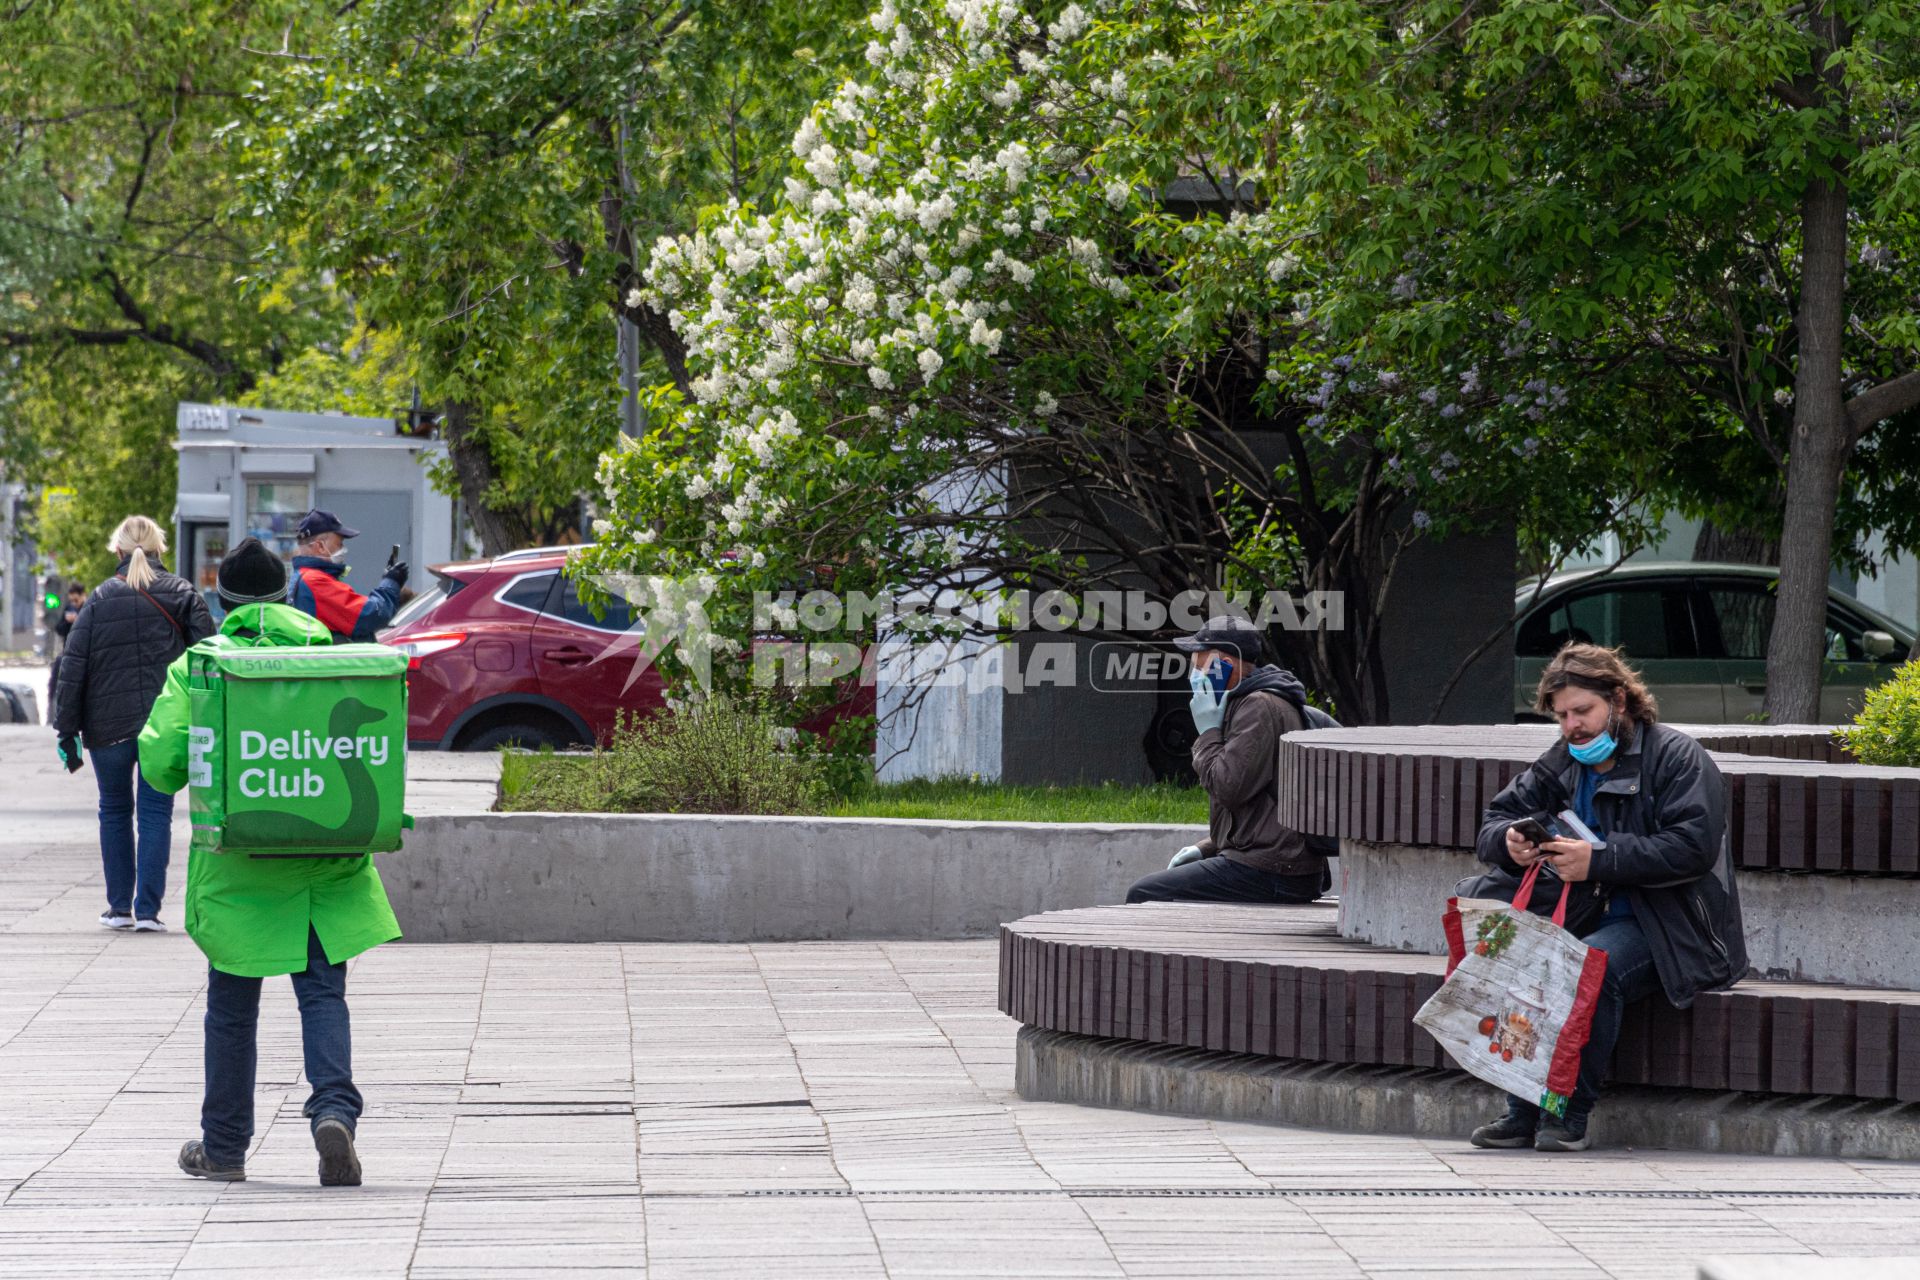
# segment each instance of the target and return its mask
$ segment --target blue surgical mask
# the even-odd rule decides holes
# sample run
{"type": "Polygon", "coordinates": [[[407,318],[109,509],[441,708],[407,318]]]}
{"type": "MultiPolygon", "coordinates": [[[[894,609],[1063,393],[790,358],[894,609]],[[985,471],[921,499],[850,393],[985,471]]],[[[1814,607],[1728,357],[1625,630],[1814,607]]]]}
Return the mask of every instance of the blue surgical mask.
{"type": "Polygon", "coordinates": [[[1189,676],[1190,687],[1196,692],[1204,688],[1210,688],[1218,700],[1223,700],[1227,692],[1227,687],[1231,679],[1233,666],[1231,661],[1225,658],[1216,658],[1206,669],[1190,667],[1189,676]]]}
{"type": "Polygon", "coordinates": [[[1604,762],[1612,756],[1618,746],[1611,732],[1612,718],[1610,717],[1608,729],[1584,744],[1568,744],[1568,749],[1575,760],[1584,765],[1596,765],[1604,762]]]}

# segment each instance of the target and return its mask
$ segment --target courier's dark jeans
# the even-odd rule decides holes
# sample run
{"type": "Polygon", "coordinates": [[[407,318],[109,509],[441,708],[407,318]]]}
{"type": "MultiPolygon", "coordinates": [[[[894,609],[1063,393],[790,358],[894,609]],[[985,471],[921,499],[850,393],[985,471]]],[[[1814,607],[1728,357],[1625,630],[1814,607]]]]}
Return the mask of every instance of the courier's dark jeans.
{"type": "Polygon", "coordinates": [[[174,797],[149,786],[139,772],[137,738],[88,750],[99,793],[100,840],[108,906],[114,914],[131,914],[141,919],[157,919],[165,891],[170,855],[171,820],[174,797]]]}
{"type": "Polygon", "coordinates": [[[1129,904],[1156,901],[1209,901],[1304,904],[1316,900],[1331,883],[1325,872],[1307,875],[1284,875],[1255,868],[1218,855],[1144,876],[1129,889],[1126,900],[1129,904]]]}
{"type": "MultiPolygon", "coordinates": [[[[243,1166],[253,1133],[258,1017],[262,978],[245,978],[210,969],[205,1025],[205,1094],[202,1113],[203,1141],[209,1161],[221,1167],[243,1166]]],[[[324,1118],[337,1118],[353,1131],[364,1104],[352,1081],[349,1014],[345,998],[346,964],[329,964],[317,936],[310,928],[307,970],[290,975],[301,1017],[305,1073],[313,1090],[302,1112],[315,1127],[324,1118]]]]}
{"type": "MultiPolygon", "coordinates": [[[[1574,1133],[1583,1132],[1600,1092],[1614,1052],[1627,1006],[1661,990],[1650,947],[1639,923],[1630,917],[1602,919],[1597,928],[1582,939],[1588,946],[1607,952],[1608,965],[1593,1013],[1589,1039],[1583,1051],[1577,1085],[1568,1102],[1565,1124],[1574,1133]]],[[[1530,1101],[1509,1095],[1508,1115],[1536,1128],[1541,1118],[1540,1108],[1530,1101]]]]}

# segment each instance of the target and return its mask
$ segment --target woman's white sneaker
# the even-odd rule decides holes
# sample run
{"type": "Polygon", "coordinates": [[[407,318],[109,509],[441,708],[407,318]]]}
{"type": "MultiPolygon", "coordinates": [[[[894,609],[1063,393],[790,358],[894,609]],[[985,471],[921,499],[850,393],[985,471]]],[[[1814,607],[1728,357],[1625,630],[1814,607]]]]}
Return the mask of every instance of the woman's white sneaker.
{"type": "Polygon", "coordinates": [[[143,918],[134,922],[133,927],[134,931],[151,932],[167,932],[167,926],[157,918],[143,918]]]}
{"type": "Polygon", "coordinates": [[[136,923],[133,917],[129,914],[114,913],[110,910],[100,914],[99,921],[101,926],[109,929],[120,930],[133,929],[136,923]]]}

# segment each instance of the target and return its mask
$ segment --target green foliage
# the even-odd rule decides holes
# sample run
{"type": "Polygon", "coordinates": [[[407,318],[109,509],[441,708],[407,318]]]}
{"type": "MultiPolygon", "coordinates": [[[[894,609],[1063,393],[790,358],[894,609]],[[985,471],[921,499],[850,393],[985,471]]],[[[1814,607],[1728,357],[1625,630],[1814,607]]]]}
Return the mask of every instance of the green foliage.
{"type": "Polygon", "coordinates": [[[1134,787],[1114,785],[1067,787],[1045,786],[1020,787],[955,779],[871,784],[830,809],[831,816],[1012,822],[1206,824],[1209,803],[1203,790],[1160,784],[1134,787]]]}
{"type": "Polygon", "coordinates": [[[0,459],[11,479],[72,489],[72,499],[48,507],[38,537],[61,570],[93,574],[109,564],[102,546],[113,525],[132,511],[166,520],[173,503],[175,405],[180,400],[216,400],[241,394],[286,355],[330,335],[341,317],[334,297],[313,282],[283,277],[259,302],[241,303],[231,285],[253,255],[257,226],[221,217],[232,190],[225,150],[215,139],[260,58],[244,49],[275,47],[289,28],[331,11],[330,4],[278,0],[235,7],[203,0],[90,0],[83,4],[30,4],[9,13],[0,50],[0,267],[0,459]]]}
{"type": "MultiPolygon", "coordinates": [[[[1209,805],[1203,790],[1160,784],[1145,786],[1011,786],[958,778],[890,783],[860,782],[844,795],[823,787],[807,809],[778,810],[824,816],[1003,822],[1205,824],[1209,805]]],[[[605,759],[606,753],[586,757],[508,752],[504,754],[501,778],[502,808],[512,811],[588,812],[702,812],[692,804],[670,809],[656,808],[650,793],[641,796],[611,780],[619,765],[605,759]]]]}
{"type": "Polygon", "coordinates": [[[1834,730],[1834,737],[1846,746],[1861,764],[1920,768],[1920,660],[1907,662],[1886,682],[1866,691],[1862,709],[1851,726],[1834,730]]]}
{"type": "MultiPolygon", "coordinates": [[[[21,472],[56,485],[42,491],[33,530],[39,549],[57,573],[95,583],[109,577],[117,562],[106,546],[113,528],[129,514],[145,514],[166,526],[174,505],[177,476],[173,451],[175,402],[193,386],[191,377],[170,361],[128,361],[145,374],[141,380],[106,379],[107,370],[93,371],[104,378],[84,414],[61,408],[79,370],[70,368],[59,375],[43,367],[16,369],[18,395],[12,427],[22,435],[9,442],[25,448],[30,440],[47,443],[21,472]]],[[[177,549],[169,549],[168,565],[178,564],[177,549]]]]}
{"type": "MultiPolygon", "coordinates": [[[[595,456],[614,442],[619,420],[614,318],[623,308],[639,245],[691,225],[701,206],[758,194],[799,113],[834,73],[856,10],[847,0],[662,4],[647,0],[542,0],[503,6],[481,0],[365,0],[310,42],[306,59],[281,62],[256,85],[250,118],[233,135],[245,161],[246,214],[272,226],[268,263],[331,272],[354,297],[363,321],[407,344],[410,372],[427,404],[464,406],[448,427],[453,448],[478,464],[458,468],[462,493],[478,510],[521,513],[497,532],[482,521],[489,543],[537,532],[588,488],[595,456]]],[[[672,375],[672,365],[652,348],[652,379],[672,375]]]]}
{"type": "Polygon", "coordinates": [[[764,711],[718,700],[695,707],[672,708],[620,727],[609,746],[584,758],[508,756],[502,784],[503,807],[517,811],[654,812],[659,813],[777,814],[818,812],[827,794],[819,758],[790,748],[791,734],[764,711]]]}

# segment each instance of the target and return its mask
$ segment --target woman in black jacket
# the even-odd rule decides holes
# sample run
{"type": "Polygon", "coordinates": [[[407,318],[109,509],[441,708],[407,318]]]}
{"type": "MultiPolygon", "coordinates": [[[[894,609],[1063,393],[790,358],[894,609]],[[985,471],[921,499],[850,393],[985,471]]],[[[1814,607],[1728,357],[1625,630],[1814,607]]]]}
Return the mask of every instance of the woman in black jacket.
{"type": "Polygon", "coordinates": [[[187,582],[164,569],[165,539],[159,525],[145,516],[129,516],[115,529],[108,548],[121,558],[117,573],[92,592],[76,619],[61,658],[54,717],[60,755],[70,772],[81,768],[81,739],[94,766],[99,793],[99,816],[108,905],[99,922],[107,928],[165,931],[158,917],[170,854],[172,795],[150,788],[138,774],[137,736],[163,686],[168,665],[190,645],[214,633],[207,604],[187,582]],[[138,811],[137,852],[134,826],[138,811]]]}
{"type": "Polygon", "coordinates": [[[1562,738],[1495,798],[1485,812],[1476,855],[1515,880],[1536,860],[1574,887],[1567,920],[1570,931],[1609,956],[1576,1086],[1562,1119],[1546,1118],[1530,1100],[1510,1096],[1507,1115],[1474,1131],[1471,1141],[1479,1147],[1574,1151],[1588,1148],[1587,1123],[1609,1066],[1627,1004],[1658,993],[1678,1008],[1688,1007],[1699,992],[1729,988],[1748,971],[1741,917],[1725,834],[1726,789],[1718,768],[1695,739],[1657,722],[1657,703],[1640,679],[1615,650],[1575,642],[1551,659],[1538,685],[1537,706],[1560,725],[1562,738]],[[1513,827],[1518,820],[1571,809],[1598,840],[1552,839],[1536,845],[1513,827]]]}

